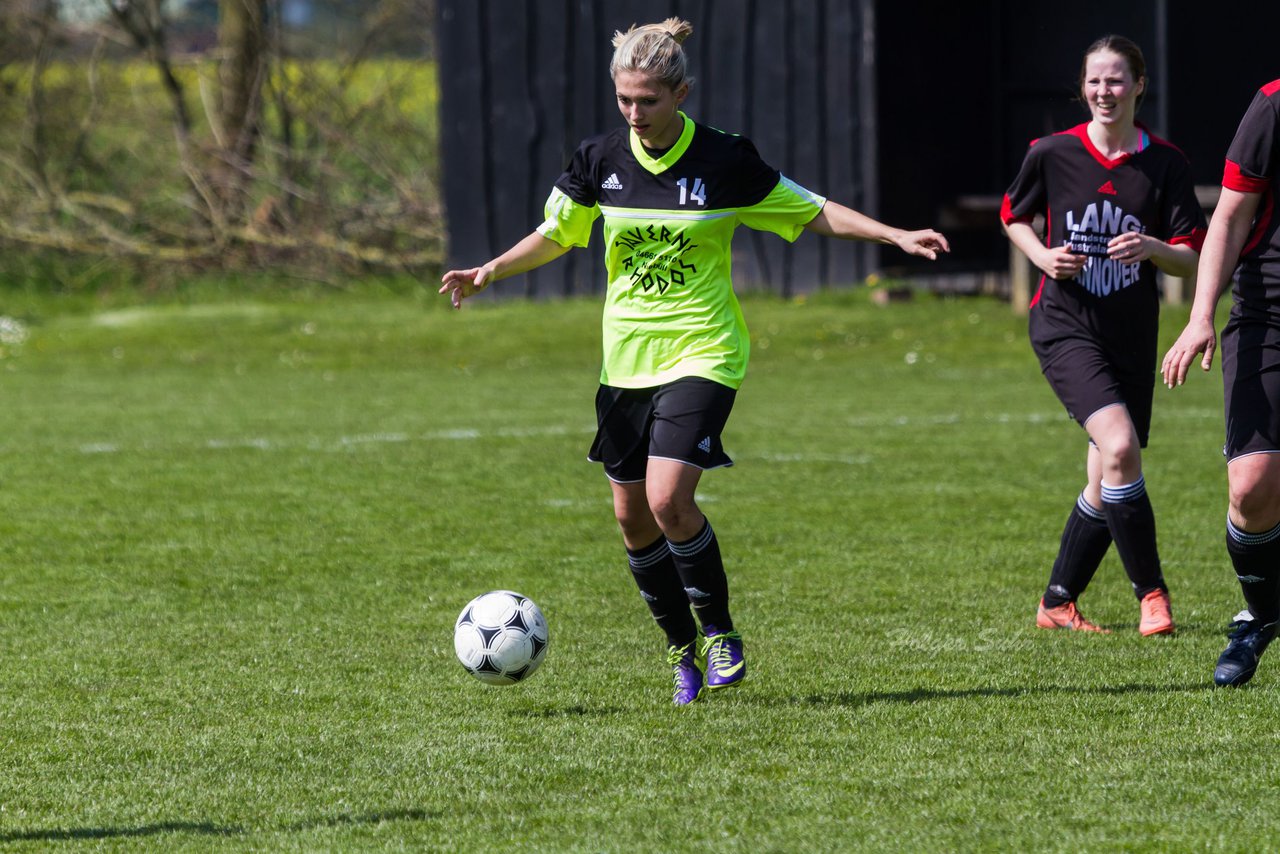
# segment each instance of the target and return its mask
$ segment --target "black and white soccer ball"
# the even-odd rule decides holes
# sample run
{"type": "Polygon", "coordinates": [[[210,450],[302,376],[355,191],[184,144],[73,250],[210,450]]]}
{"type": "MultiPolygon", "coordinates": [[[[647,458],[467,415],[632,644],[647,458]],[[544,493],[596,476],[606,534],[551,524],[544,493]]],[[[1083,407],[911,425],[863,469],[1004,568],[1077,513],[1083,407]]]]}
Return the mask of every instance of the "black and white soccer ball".
{"type": "Polygon", "coordinates": [[[467,672],[483,682],[495,685],[510,685],[525,679],[539,667],[545,655],[549,640],[548,625],[540,609],[531,599],[511,591],[499,590],[483,594],[470,601],[463,609],[455,624],[455,653],[467,672]]]}

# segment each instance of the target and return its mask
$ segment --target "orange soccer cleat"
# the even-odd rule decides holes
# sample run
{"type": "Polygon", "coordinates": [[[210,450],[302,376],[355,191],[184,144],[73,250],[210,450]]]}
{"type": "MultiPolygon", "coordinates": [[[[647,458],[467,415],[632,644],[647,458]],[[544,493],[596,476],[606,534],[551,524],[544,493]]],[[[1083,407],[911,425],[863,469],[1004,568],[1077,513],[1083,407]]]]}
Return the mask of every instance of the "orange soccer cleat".
{"type": "Polygon", "coordinates": [[[1156,589],[1146,595],[1140,602],[1141,614],[1139,629],[1141,635],[1146,636],[1161,634],[1170,634],[1174,632],[1175,627],[1171,612],[1170,598],[1165,590],[1156,589]]]}
{"type": "Polygon", "coordinates": [[[1036,623],[1038,627],[1046,629],[1067,629],[1094,632],[1107,634],[1109,631],[1090,622],[1081,615],[1074,602],[1068,602],[1063,605],[1050,608],[1046,608],[1041,599],[1038,609],[1036,623]]]}

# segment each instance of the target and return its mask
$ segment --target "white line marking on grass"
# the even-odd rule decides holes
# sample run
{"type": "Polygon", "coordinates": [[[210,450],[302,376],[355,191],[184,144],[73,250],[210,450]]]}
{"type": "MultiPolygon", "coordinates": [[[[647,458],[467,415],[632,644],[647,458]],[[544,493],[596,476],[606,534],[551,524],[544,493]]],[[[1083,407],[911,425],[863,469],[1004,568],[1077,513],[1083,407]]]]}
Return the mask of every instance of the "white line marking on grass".
{"type": "Polygon", "coordinates": [[[480,431],[473,429],[452,429],[454,430],[437,431],[425,434],[421,437],[427,440],[471,440],[480,438],[481,434],[480,431]]]}
{"type": "Polygon", "coordinates": [[[225,440],[215,439],[206,441],[206,447],[213,449],[253,448],[263,450],[269,450],[274,444],[268,440],[260,438],[248,438],[250,439],[232,440],[225,440]]]}
{"type": "Polygon", "coordinates": [[[175,318],[186,319],[254,318],[278,312],[267,306],[255,304],[230,304],[226,305],[161,306],[150,306],[127,308],[100,312],[92,316],[90,321],[93,325],[114,328],[128,327],[159,320],[166,320],[175,318]]]}
{"type": "MultiPolygon", "coordinates": [[[[540,427],[501,427],[486,431],[473,428],[459,428],[429,432],[416,435],[400,432],[392,432],[346,435],[331,441],[312,439],[308,441],[286,441],[261,437],[213,438],[197,442],[197,446],[212,450],[231,450],[245,448],[263,450],[282,449],[302,445],[313,450],[331,450],[370,445],[403,443],[417,441],[469,441],[485,439],[518,439],[548,436],[583,435],[594,433],[595,428],[584,426],[548,425],[540,427]]],[[[77,449],[84,454],[97,454],[116,453],[126,450],[154,449],[155,443],[147,443],[129,448],[113,442],[82,443],[77,449]]]]}
{"type": "Polygon", "coordinates": [[[984,420],[1000,423],[1023,423],[1040,424],[1052,421],[1067,421],[1071,418],[1064,412],[1053,415],[1042,413],[1032,413],[1016,414],[1002,413],[984,420]]]}
{"type": "Polygon", "coordinates": [[[872,457],[864,455],[842,455],[789,453],[785,454],[771,453],[760,453],[738,455],[744,459],[751,459],[782,463],[837,463],[847,465],[865,465],[872,462],[872,457]]]}
{"type": "Polygon", "coordinates": [[[501,428],[495,431],[493,435],[506,438],[520,438],[546,436],[567,435],[571,433],[594,433],[596,428],[588,427],[580,427],[576,429],[572,429],[564,425],[550,425],[541,427],[501,428]]]}
{"type": "MultiPolygon", "coordinates": [[[[556,425],[498,427],[486,429],[462,427],[430,431],[416,435],[402,432],[389,432],[347,435],[328,440],[313,437],[308,440],[287,441],[263,437],[214,438],[194,441],[197,446],[212,450],[230,450],[246,448],[261,450],[281,450],[302,445],[313,450],[335,450],[361,446],[413,442],[462,441],[520,439],[593,434],[596,429],[589,425],[556,425]]],[[[849,426],[863,428],[890,427],[928,427],[969,423],[1030,424],[1071,423],[1065,411],[1023,413],[993,413],[974,415],[951,413],[917,416],[885,414],[847,418],[843,422],[849,426]]],[[[735,456],[776,463],[832,463],[852,466],[870,464],[874,458],[868,455],[782,453],[735,454],[735,456]]],[[[1157,410],[1157,420],[1219,421],[1222,416],[1217,408],[1166,407],[1157,410]]],[[[130,450],[157,449],[157,443],[147,442],[129,448],[116,442],[88,442],[77,445],[81,454],[109,454],[130,450]]]]}
{"type": "MultiPolygon", "coordinates": [[[[1064,422],[1070,423],[1072,419],[1064,410],[1049,412],[1011,413],[994,413],[974,415],[962,415],[958,413],[945,413],[916,416],[886,414],[849,417],[843,422],[848,426],[861,428],[952,425],[965,423],[1040,424],[1064,422]]],[[[1222,417],[1219,409],[1177,407],[1157,409],[1156,420],[1218,420],[1222,417]]]]}
{"type": "Polygon", "coordinates": [[[343,445],[399,443],[410,441],[410,435],[403,433],[376,433],[342,437],[338,440],[338,444],[343,445]]]}
{"type": "Polygon", "coordinates": [[[539,427],[519,427],[499,428],[488,431],[472,428],[457,428],[448,430],[434,431],[424,434],[420,438],[426,440],[473,440],[487,437],[506,438],[534,438],[544,436],[554,436],[593,433],[596,428],[586,427],[573,428],[566,425],[550,425],[539,427]]]}
{"type": "Polygon", "coordinates": [[[1069,416],[1064,412],[1055,414],[1035,413],[1016,414],[998,413],[976,416],[964,416],[958,413],[947,413],[919,416],[895,415],[889,414],[853,417],[846,420],[847,426],[860,427],[888,427],[954,425],[966,422],[1027,423],[1037,424],[1059,419],[1069,420],[1069,416]]]}

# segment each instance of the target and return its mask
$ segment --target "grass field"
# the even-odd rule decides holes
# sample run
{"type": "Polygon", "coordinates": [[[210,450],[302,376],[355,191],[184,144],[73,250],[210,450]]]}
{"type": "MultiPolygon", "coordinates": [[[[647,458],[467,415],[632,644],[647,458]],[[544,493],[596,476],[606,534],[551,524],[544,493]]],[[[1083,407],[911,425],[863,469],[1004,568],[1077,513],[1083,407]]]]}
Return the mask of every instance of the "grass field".
{"type": "MultiPolygon", "coordinates": [[[[207,850],[676,851],[1267,850],[1280,832],[1280,652],[1244,691],[1212,690],[1210,674],[1240,596],[1222,545],[1225,504],[1219,374],[1198,375],[1176,394],[1159,388],[1146,471],[1180,632],[1173,638],[1140,639],[1136,604],[1113,554],[1082,602],[1086,615],[1116,630],[1107,637],[1036,631],[1032,620],[1062,524],[1081,485],[1084,442],[1040,378],[1020,321],[998,302],[923,300],[880,308],[859,294],[745,301],[756,351],[725,442],[739,465],[706,476],[699,498],[721,537],[751,668],[745,687],[683,710],[671,708],[661,641],[626,572],[601,472],[583,460],[593,425],[600,306],[592,301],[486,304],[451,314],[439,297],[368,291],[349,294],[207,300],[143,307],[14,295],[2,312],[25,324],[25,340],[0,345],[0,847],[207,850]],[[490,689],[467,676],[452,657],[452,621],[468,598],[498,586],[534,597],[549,618],[553,644],[541,671],[521,686],[490,689]]],[[[1186,316],[1166,313],[1166,342],[1186,316]]]]}

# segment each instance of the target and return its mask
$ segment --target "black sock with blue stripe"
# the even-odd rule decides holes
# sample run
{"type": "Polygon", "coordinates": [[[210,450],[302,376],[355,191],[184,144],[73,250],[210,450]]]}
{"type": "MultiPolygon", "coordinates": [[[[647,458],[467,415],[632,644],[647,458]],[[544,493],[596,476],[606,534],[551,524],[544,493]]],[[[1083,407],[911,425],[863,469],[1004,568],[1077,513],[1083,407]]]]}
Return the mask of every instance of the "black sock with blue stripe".
{"type": "Polygon", "coordinates": [[[1059,550],[1043,599],[1046,608],[1058,607],[1075,600],[1083,593],[1092,579],[1112,542],[1112,538],[1104,512],[1088,503],[1081,493],[1064,527],[1059,550]]]}
{"type": "Polygon", "coordinates": [[[666,539],[660,536],[655,542],[641,549],[627,551],[629,566],[641,594],[659,627],[664,631],[670,645],[681,647],[693,641],[697,635],[697,628],[681,581],[666,539]]]}
{"type": "Polygon", "coordinates": [[[1267,531],[1256,533],[1249,533],[1237,527],[1228,518],[1226,544],[1249,610],[1255,619],[1267,624],[1280,619],[1280,524],[1267,531]]]}
{"type": "Polygon", "coordinates": [[[717,539],[708,519],[699,533],[689,540],[682,542],[669,541],[669,546],[686,595],[707,635],[731,631],[733,627],[728,605],[728,584],[717,539]]]}
{"type": "Polygon", "coordinates": [[[1103,510],[1115,545],[1136,595],[1140,599],[1157,589],[1167,591],[1158,554],[1154,513],[1145,488],[1145,480],[1141,475],[1136,482],[1115,486],[1102,485],[1103,510]]]}

